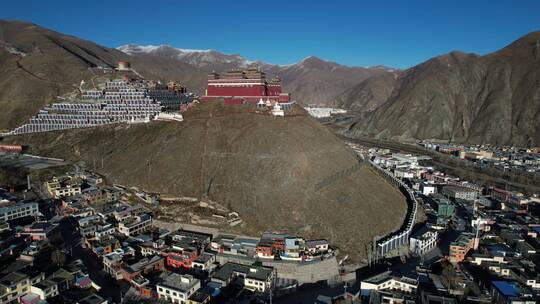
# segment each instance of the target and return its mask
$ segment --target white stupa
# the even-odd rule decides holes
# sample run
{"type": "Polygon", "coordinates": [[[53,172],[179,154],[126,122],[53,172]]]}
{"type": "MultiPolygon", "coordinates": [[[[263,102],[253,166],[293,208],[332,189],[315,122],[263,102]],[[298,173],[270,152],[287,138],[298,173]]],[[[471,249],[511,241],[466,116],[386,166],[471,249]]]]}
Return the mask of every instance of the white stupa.
{"type": "Polygon", "coordinates": [[[277,116],[285,117],[284,112],[278,102],[276,102],[273,107],[272,111],[272,115],[277,116]]]}

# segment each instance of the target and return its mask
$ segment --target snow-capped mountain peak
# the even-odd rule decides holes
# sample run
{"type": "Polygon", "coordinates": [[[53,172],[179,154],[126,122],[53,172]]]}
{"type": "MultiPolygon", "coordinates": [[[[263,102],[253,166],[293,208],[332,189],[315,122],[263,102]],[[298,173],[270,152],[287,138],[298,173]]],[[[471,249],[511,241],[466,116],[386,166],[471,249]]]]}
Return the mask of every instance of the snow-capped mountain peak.
{"type": "Polygon", "coordinates": [[[151,53],[163,50],[169,49],[173,49],[182,53],[207,53],[213,51],[209,49],[204,50],[202,49],[189,49],[175,48],[171,46],[166,44],[156,45],[144,45],[128,44],[117,47],[117,49],[123,52],[131,55],[138,53],[151,53]]]}
{"type": "Polygon", "coordinates": [[[132,55],[151,54],[175,58],[196,66],[202,67],[217,63],[221,63],[232,64],[237,66],[246,67],[254,63],[254,61],[249,60],[237,54],[226,54],[209,49],[192,49],[176,48],[169,45],[142,45],[128,44],[117,47],[117,49],[127,54],[132,55]]]}

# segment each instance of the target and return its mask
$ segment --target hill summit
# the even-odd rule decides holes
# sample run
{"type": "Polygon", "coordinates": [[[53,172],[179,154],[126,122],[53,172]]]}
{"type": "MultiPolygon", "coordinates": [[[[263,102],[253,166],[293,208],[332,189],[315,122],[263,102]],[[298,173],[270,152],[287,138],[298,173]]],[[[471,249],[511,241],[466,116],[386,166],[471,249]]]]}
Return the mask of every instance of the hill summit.
{"type": "Polygon", "coordinates": [[[303,109],[296,107],[285,118],[255,113],[253,105],[225,106],[221,101],[200,104],[185,112],[183,123],[162,122],[134,125],[121,125],[19,136],[7,140],[31,145],[30,152],[77,161],[83,160],[90,164],[97,159],[104,164],[97,169],[113,182],[167,194],[200,197],[206,196],[240,213],[247,224],[243,232],[252,234],[270,230],[285,231],[313,237],[328,238],[354,259],[365,256],[367,243],[376,235],[382,236],[398,227],[404,216],[406,205],[401,194],[367,167],[359,164],[354,152],[326,128],[307,115],[303,109]]]}

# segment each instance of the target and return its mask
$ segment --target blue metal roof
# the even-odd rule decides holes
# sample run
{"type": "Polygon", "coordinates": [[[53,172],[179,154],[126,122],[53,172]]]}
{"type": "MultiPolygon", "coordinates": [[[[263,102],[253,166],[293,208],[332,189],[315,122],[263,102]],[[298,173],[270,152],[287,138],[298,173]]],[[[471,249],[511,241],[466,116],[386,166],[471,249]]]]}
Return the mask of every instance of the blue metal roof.
{"type": "Polygon", "coordinates": [[[500,281],[493,281],[492,284],[500,293],[506,297],[514,297],[519,296],[519,288],[516,282],[500,281]]]}

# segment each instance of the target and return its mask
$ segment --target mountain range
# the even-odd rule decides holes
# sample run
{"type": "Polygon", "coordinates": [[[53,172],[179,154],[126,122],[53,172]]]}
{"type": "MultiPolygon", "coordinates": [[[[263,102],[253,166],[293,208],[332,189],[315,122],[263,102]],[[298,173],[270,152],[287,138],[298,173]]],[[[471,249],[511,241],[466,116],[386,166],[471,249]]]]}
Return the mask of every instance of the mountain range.
{"type": "Polygon", "coordinates": [[[363,136],[404,140],[425,139],[437,139],[452,142],[487,143],[502,145],[539,146],[540,140],[540,32],[533,32],[521,38],[500,50],[483,56],[458,52],[438,56],[416,66],[398,73],[393,78],[386,75],[370,78],[349,89],[333,101],[335,106],[365,110],[364,115],[359,115],[348,131],[351,136],[363,136]]]}
{"type": "Polygon", "coordinates": [[[281,76],[285,91],[291,92],[295,100],[304,105],[326,105],[348,109],[355,117],[346,131],[350,136],[362,136],[401,140],[434,139],[455,142],[506,144],[525,146],[540,145],[540,109],[539,84],[540,32],[533,32],[519,39],[502,49],[483,56],[456,51],[435,57],[406,70],[400,70],[379,66],[367,68],[346,66],[311,56],[295,64],[281,65],[249,60],[237,54],[226,54],[212,50],[179,49],[166,45],[154,46],[126,45],[115,48],[103,47],[92,42],[46,29],[30,23],[15,21],[0,21],[0,104],[5,110],[0,112],[0,130],[12,128],[22,123],[57,96],[77,89],[81,80],[89,81],[95,76],[92,67],[114,67],[119,59],[130,61],[135,69],[146,77],[165,81],[174,80],[184,83],[191,90],[200,94],[204,92],[207,72],[220,72],[233,68],[259,67],[269,74],[281,76]]]}
{"type": "MultiPolygon", "coordinates": [[[[155,46],[151,45],[142,46],[130,44],[118,47],[117,49],[136,58],[144,60],[151,58],[165,58],[192,65],[207,73],[214,71],[219,72],[239,68],[259,68],[272,76],[278,75],[282,80],[284,90],[293,94],[294,98],[303,104],[313,104],[318,105],[323,104],[345,90],[368,78],[393,72],[393,69],[380,66],[367,68],[346,66],[312,56],[307,57],[297,63],[288,65],[281,65],[249,60],[237,54],[226,54],[213,50],[201,50],[181,49],[166,45],[155,46]]],[[[203,82],[194,86],[195,91],[202,93],[207,82],[203,82]]]]}

